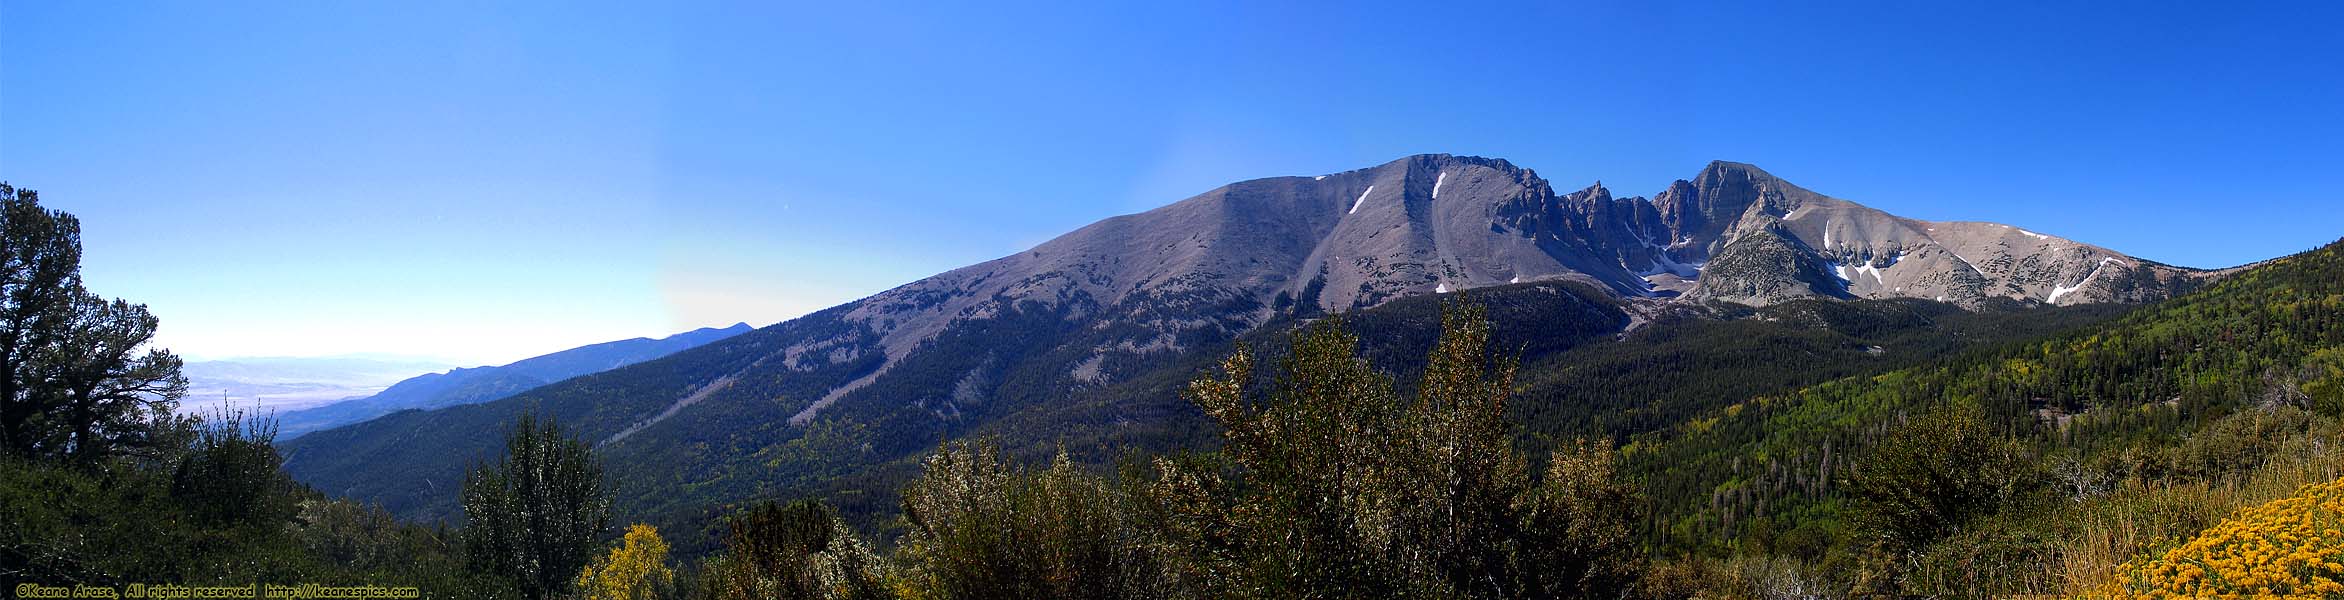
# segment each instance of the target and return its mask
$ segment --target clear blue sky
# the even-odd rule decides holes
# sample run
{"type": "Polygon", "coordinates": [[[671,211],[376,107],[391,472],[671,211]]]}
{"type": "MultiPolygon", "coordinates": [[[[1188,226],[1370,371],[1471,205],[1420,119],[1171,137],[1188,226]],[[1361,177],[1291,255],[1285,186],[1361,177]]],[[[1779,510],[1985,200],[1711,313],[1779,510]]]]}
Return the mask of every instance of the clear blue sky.
{"type": "Polygon", "coordinates": [[[171,347],[198,356],[406,353],[494,363],[584,343],[742,321],[763,325],[1028,246],[1096,219],[1164,204],[1237,179],[1346,170],[1426,151],[1506,157],[1570,188],[1599,178],[1621,194],[1649,195],[1716,158],[1751,162],[1812,189],[1913,217],[2007,222],[2181,265],[2221,267],[2303,250],[2344,235],[2344,17],[2334,3],[2053,6],[1956,2],[1450,5],[1434,2],[1305,6],[1256,2],[669,5],[376,2],[63,3],[0,1],[0,176],[85,219],[89,285],[154,307],[171,347]]]}

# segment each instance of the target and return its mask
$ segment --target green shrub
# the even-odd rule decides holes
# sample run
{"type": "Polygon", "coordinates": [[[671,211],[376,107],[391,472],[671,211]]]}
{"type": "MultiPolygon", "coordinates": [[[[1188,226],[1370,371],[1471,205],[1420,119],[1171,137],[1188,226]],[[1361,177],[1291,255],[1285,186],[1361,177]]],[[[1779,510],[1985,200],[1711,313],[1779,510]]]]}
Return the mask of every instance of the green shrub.
{"type": "Polygon", "coordinates": [[[1433,346],[1414,399],[1395,394],[1391,381],[1355,354],[1360,341],[1337,319],[1325,319],[1298,332],[1266,397],[1257,397],[1252,353],[1243,347],[1221,365],[1221,375],[1199,378],[1188,388],[1188,398],[1224,427],[1225,462],[1160,460],[1153,496],[1166,515],[1168,536],[1185,551],[1182,572],[1199,574],[1213,597],[1426,597],[1535,598],[1619,595],[1641,569],[1631,536],[1641,498],[1618,480],[1615,454],[1608,444],[1587,445],[1556,455],[1543,480],[1534,477],[1517,448],[1507,415],[1514,366],[1489,356],[1490,325],[1482,308],[1460,300],[1443,311],[1441,339],[1433,346]]]}
{"type": "Polygon", "coordinates": [[[1047,469],[1029,473],[1006,463],[995,446],[983,443],[950,443],[924,461],[924,473],[904,491],[904,518],[908,531],[899,549],[910,586],[936,598],[1030,598],[1111,599],[1176,597],[1177,590],[1164,579],[1161,553],[1122,490],[1084,472],[1063,454],[1047,469]]]}
{"type": "Polygon", "coordinates": [[[2004,510],[2021,509],[2053,492],[2049,475],[2020,443],[1996,430],[1982,411],[1963,405],[1941,406],[1891,429],[1880,444],[1858,464],[1845,486],[1854,508],[1853,520],[1857,541],[1869,545],[1863,573],[1858,576],[1859,591],[1883,593],[1911,591],[1906,585],[1930,586],[1933,582],[1909,579],[1934,573],[1925,552],[1938,541],[1971,533],[1973,525],[2004,510]]]}
{"type": "Polygon", "coordinates": [[[276,429],[273,419],[248,419],[244,412],[221,409],[215,418],[200,425],[193,448],[181,457],[172,478],[171,493],[191,515],[209,525],[276,527],[291,520],[296,511],[295,483],[282,470],[282,459],[273,445],[276,429]]]}
{"type": "Polygon", "coordinates": [[[887,597],[880,560],[857,538],[831,507],[818,501],[802,500],[785,505],[766,501],[728,520],[723,552],[706,560],[700,579],[700,596],[718,600],[861,600],[887,597]]]}

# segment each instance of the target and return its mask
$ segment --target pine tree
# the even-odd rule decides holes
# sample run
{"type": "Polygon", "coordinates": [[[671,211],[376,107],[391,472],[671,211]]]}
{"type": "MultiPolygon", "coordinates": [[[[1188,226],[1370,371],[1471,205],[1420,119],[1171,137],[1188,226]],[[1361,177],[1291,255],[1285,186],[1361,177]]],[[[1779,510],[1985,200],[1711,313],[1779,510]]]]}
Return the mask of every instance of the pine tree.
{"type": "Polygon", "coordinates": [[[40,207],[37,192],[0,183],[0,451],[35,458],[72,457],[86,461],[156,449],[178,401],[187,390],[180,359],[165,349],[140,351],[152,338],[159,321],[142,305],[103,298],[84,290],[79,272],[81,252],[79,222],[73,215],[40,207]]]}
{"type": "Polygon", "coordinates": [[[560,593],[585,564],[609,520],[610,501],[604,485],[601,464],[587,444],[564,433],[557,425],[524,413],[507,436],[507,455],[498,463],[476,467],[468,474],[461,495],[467,523],[461,533],[468,561],[475,570],[496,574],[512,580],[528,598],[545,598],[560,593]]]}

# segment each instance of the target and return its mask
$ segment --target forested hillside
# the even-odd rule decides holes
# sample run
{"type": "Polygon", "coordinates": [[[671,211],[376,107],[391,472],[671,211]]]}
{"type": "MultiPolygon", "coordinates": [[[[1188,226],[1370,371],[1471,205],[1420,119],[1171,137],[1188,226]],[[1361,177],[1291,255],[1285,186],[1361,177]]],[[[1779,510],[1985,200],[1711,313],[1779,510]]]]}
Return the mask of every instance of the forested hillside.
{"type": "Polygon", "coordinates": [[[374,395],[277,415],[283,438],[292,439],[313,431],[362,421],[400,410],[425,410],[491,401],[569,378],[643,362],[752,330],[746,323],[723,328],[703,328],[658,339],[638,338],[594,344],[533,357],[501,366],[461,368],[441,373],[429,373],[400,381],[374,395]]]}
{"type": "Polygon", "coordinates": [[[1628,470],[1645,483],[1654,508],[1648,541],[1666,552],[1760,564],[1827,589],[1941,593],[1982,589],[2008,593],[2080,591],[2060,573],[2096,572],[2165,536],[2187,536],[2238,503],[2338,475],[2338,415],[2344,415],[2344,248],[2331,245],[2238,273],[2204,290],[2045,339],[1934,364],[1756,397],[1639,437],[1624,450],[1628,470]],[[1881,479],[1958,480],[1965,470],[1982,479],[1968,489],[1881,489],[1881,479]],[[1908,521],[1905,529],[1879,529],[1882,520],[1908,521]],[[2120,541],[2096,527],[2123,528],[2120,541]]]}
{"type": "MultiPolygon", "coordinates": [[[[1489,309],[1496,349],[1525,362],[1513,411],[1532,450],[1581,435],[1623,439],[1728,402],[1858,373],[1873,373],[1915,364],[1976,345],[2025,339],[2120,313],[2130,307],[2110,304],[2056,307],[1994,302],[1975,312],[1928,300],[1796,301],[1773,307],[1654,308],[1630,306],[1594,288],[1559,281],[1476,289],[1465,296],[1489,309]]],[[[667,439],[632,447],[606,447],[620,508],[668,531],[681,553],[700,553],[718,536],[717,516],[757,498],[817,496],[835,503],[850,522],[871,531],[894,531],[898,488],[918,474],[918,463],[939,435],[921,426],[888,429],[885,406],[841,405],[834,414],[848,419],[796,427],[786,423],[788,401],[760,405],[700,407],[692,427],[642,432],[667,439]],[[671,448],[676,454],[639,456],[642,448],[671,448]]],[[[1271,324],[1236,341],[1197,340],[1198,348],[1109,385],[1046,387],[1047,372],[996,383],[1017,392],[983,404],[944,409],[1003,415],[980,426],[943,432],[943,437],[988,436],[1015,458],[1043,461],[1063,448],[1085,464],[1104,465],[1138,455],[1218,444],[1203,415],[1178,397],[1180,386],[1239,340],[1273,354],[1283,350],[1287,331],[1326,314],[1292,304],[1271,324]]],[[[495,435],[500,424],[532,409],[571,425],[589,439],[606,440],[629,425],[613,417],[640,413],[633,399],[685,396],[688,373],[740,367],[680,362],[723,356],[752,361],[762,339],[799,335],[791,329],[828,322],[819,315],[712,344],[709,349],[622,369],[613,377],[566,382],[540,393],[607,398],[596,404],[536,404],[528,395],[499,403],[388,416],[368,428],[397,428],[411,434],[349,438],[426,447],[495,435]]],[[[439,521],[457,515],[450,486],[397,487],[404,480],[451,482],[476,455],[379,453],[340,438],[357,433],[334,430],[295,442],[290,468],[321,489],[377,501],[403,517],[439,521]],[[430,462],[382,459],[410,455],[430,462]]],[[[1439,330],[1441,295],[1402,299],[1344,317],[1363,341],[1360,351],[1375,366],[1410,386],[1439,330]]],[[[846,364],[778,379],[733,382],[785,398],[868,372],[846,364]]],[[[905,380],[950,390],[968,371],[945,365],[931,379],[904,372],[905,380]]],[[[996,336],[964,339],[969,357],[997,351],[996,336]]],[[[910,386],[901,395],[931,394],[910,386]]]]}
{"type": "MultiPolygon", "coordinates": [[[[1105,464],[1128,453],[1164,451],[1209,442],[1202,415],[1177,397],[1178,388],[1229,348],[1235,340],[1189,339],[1199,350],[1159,364],[1136,364],[1139,374],[1113,384],[1064,387],[1046,383],[1062,373],[1033,369],[1008,371],[989,384],[1010,390],[985,403],[937,406],[935,410],[973,415],[942,423],[986,422],[975,414],[1004,416],[995,424],[942,429],[926,422],[891,425],[892,407],[840,404],[830,413],[850,418],[791,425],[789,400],[871,372],[877,363],[866,360],[771,377],[743,378],[722,384],[731,393],[769,394],[771,402],[701,406],[678,416],[694,426],[639,430],[629,444],[604,444],[621,508],[675,532],[711,527],[727,507],[757,499],[810,494],[831,497],[860,525],[885,528],[898,510],[894,495],[940,438],[993,434],[1018,457],[1039,459],[1063,446],[1090,464],[1105,464]]],[[[509,420],[531,410],[561,421],[589,439],[607,441],[627,430],[651,400],[690,396],[692,374],[716,370],[739,371],[771,349],[774,340],[809,334],[807,328],[840,327],[827,312],[713,343],[702,349],[559,384],[518,397],[479,405],[392,414],[362,427],[322,431],[291,443],[289,469],[322,489],[373,500],[410,519],[441,520],[457,515],[452,487],[399,487],[401,481],[451,482],[476,455],[458,452],[416,453],[382,451],[373,445],[467,448],[482,436],[493,438],[509,420]],[[542,403],[538,397],[593,397],[596,403],[542,403]],[[397,438],[375,434],[386,429],[406,432],[397,438]]],[[[1501,343],[1546,352],[1608,337],[1630,320],[1616,301],[1576,284],[1550,282],[1507,287],[1480,294],[1503,324],[1501,343]]],[[[1400,301],[1357,319],[1395,342],[1376,351],[1379,366],[1417,364],[1437,333],[1438,298],[1400,301]]],[[[895,368],[906,385],[886,388],[907,396],[942,396],[970,374],[970,365],[915,363],[895,368]]],[[[1005,353],[1003,340],[1034,339],[1034,329],[1006,326],[1002,331],[944,338],[964,351],[933,354],[977,359],[1005,353]]],[[[1295,323],[1324,315],[1304,307],[1290,305],[1277,326],[1253,337],[1275,346],[1295,323]]],[[[680,539],[681,548],[698,549],[716,533],[680,539]]]]}

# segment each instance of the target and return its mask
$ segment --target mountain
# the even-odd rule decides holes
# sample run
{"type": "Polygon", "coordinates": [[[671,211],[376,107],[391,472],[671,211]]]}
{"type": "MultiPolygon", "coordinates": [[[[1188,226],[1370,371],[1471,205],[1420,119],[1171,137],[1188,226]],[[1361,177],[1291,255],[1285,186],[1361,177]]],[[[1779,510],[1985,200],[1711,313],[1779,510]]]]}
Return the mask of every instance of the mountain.
{"type": "Polygon", "coordinates": [[[1851,553],[1865,544],[1846,533],[1854,515],[1844,486],[1880,448],[1897,444],[1896,426],[1945,406],[1974,406],[2067,486],[2048,510],[2009,505],[1988,524],[1957,530],[1911,563],[1950,569],[1959,585],[2008,585],[1960,588],[1980,596],[2043,593],[2020,575],[2057,571],[2102,533],[2124,540],[2101,556],[2153,555],[2154,541],[2185,537],[2212,524],[2170,517],[2218,500],[2186,497],[2191,487],[2235,490],[2256,476],[2308,478],[2278,488],[2335,479],[2336,417],[2344,414],[2344,240],[2244,269],[2194,292],[2023,344],[2012,344],[1881,373],[1750,395],[1683,415],[1674,423],[1635,436],[1622,461],[1651,494],[1653,526],[1675,549],[1692,552],[1794,555],[1829,565],[1817,555],[1851,553]]]}
{"type": "Polygon", "coordinates": [[[1929,298],[1969,305],[1998,297],[2066,304],[2157,299],[2190,287],[2208,275],[2012,227],[1980,223],[1933,223],[1906,219],[1802,189],[1746,164],[1714,162],[1691,181],[1679,181],[1652,199],[1615,199],[1600,185],[1559,196],[1536,174],[1501,160],[1423,154],[1369,169],[1316,177],[1274,178],[1237,183],[1154,211],[1104,220],[1016,255],[941,274],[845,306],[835,318],[844,335],[798,341],[780,357],[787,368],[806,370],[878,353],[874,368],[825,392],[790,419],[799,424],[910,360],[913,351],[961,326],[1027,311],[1062,312],[1061,324],[1092,322],[1121,333],[1103,336],[1073,374],[1092,382],[1115,374],[1104,366],[1185,348],[1184,339],[1229,337],[1263,323],[1276,311],[1295,302],[1330,311],[1364,308],[1403,296],[1547,279],[1587,282],[1632,298],[1686,291],[1689,297],[1761,305],[1804,296],[1929,298]]]}
{"type": "Polygon", "coordinates": [[[722,328],[703,328],[658,339],[639,338],[594,344],[534,357],[500,366],[459,368],[440,373],[429,373],[402,380],[373,395],[277,415],[281,437],[289,440],[313,431],[362,421],[401,410],[430,409],[495,400],[553,382],[630,365],[684,350],[752,330],[745,322],[722,328]]]}
{"type": "Polygon", "coordinates": [[[464,464],[492,452],[503,424],[524,411],[540,412],[598,443],[626,507],[681,522],[712,504],[817,487],[872,498],[892,488],[886,468],[946,440],[1016,422],[1059,438],[1142,450],[1193,441],[1194,413],[1168,392],[1239,338],[1334,312],[1364,311],[1406,299],[1476,288],[1541,290],[1557,340],[1598,340],[1688,313],[1720,318],[1805,299],[1921,298],[1973,310],[2159,299],[2222,274],[2163,265],[2075,242],[1998,225],[1915,221],[1807,191],[1748,165],[1720,162],[1650,198],[1615,198],[1599,185],[1560,195],[1534,173],[1494,159],[1421,154],[1372,168],[1314,177],[1281,177],[1236,183],[1154,210],[1100,221],[1015,255],[939,274],[873,296],[657,360],[549,385],[504,400],[440,410],[407,412],[303,437],[287,445],[287,470],[327,492],[377,502],[406,517],[443,518],[455,512],[454,487],[464,464]]]}
{"type": "Polygon", "coordinates": [[[1691,292],[1694,296],[1761,305],[1799,296],[1930,298],[1967,304],[1994,297],[2035,300],[2062,305],[2096,302],[2137,302],[2162,298],[2190,288],[2206,276],[2205,272],[2159,264],[2096,247],[2001,224],[1970,222],[1931,222],[1900,218],[1866,206],[1813,193],[1773,177],[1747,164],[1714,163],[1693,181],[1672,186],[1654,204],[1703,207],[1710,216],[1736,215],[1726,234],[1712,237],[1693,236],[1671,261],[1710,261],[1691,292]]]}
{"type": "Polygon", "coordinates": [[[181,412],[206,413],[221,407],[249,410],[296,410],[379,392],[401,379],[453,366],[428,359],[382,357],[336,356],[332,357],[256,357],[188,362],[182,372],[189,380],[189,393],[180,405],[181,412]]]}

